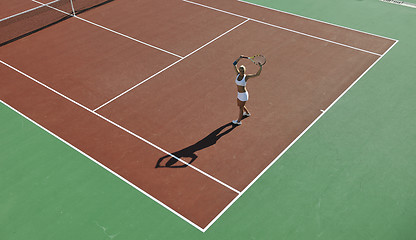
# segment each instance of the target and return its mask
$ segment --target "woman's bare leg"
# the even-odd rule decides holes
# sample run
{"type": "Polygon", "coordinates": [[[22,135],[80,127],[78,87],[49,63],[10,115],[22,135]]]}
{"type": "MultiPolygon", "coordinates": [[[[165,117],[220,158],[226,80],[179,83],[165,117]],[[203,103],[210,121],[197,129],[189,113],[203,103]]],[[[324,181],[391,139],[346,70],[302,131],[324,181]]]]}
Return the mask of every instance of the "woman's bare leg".
{"type": "Polygon", "coordinates": [[[241,121],[243,117],[243,113],[246,108],[245,107],[245,103],[247,102],[243,101],[240,101],[238,98],[237,100],[237,104],[239,108],[239,116],[237,120],[238,122],[242,122],[241,121]]]}
{"type": "Polygon", "coordinates": [[[240,107],[239,112],[239,116],[237,120],[238,122],[242,122],[241,121],[243,117],[243,115],[244,107],[240,107]]]}
{"type": "Polygon", "coordinates": [[[248,110],[246,106],[244,106],[244,112],[248,114],[250,114],[250,112],[248,110]]]}

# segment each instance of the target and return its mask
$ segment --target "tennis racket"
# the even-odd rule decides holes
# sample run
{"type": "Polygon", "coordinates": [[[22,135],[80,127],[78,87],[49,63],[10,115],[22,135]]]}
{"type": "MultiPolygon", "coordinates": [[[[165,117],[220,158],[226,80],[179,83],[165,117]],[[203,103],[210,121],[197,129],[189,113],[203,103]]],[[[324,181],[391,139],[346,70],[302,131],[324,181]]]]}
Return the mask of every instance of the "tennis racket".
{"type": "Polygon", "coordinates": [[[252,57],[244,57],[252,61],[252,62],[257,65],[261,64],[259,65],[264,65],[266,62],[266,58],[262,55],[256,55],[252,57]]]}

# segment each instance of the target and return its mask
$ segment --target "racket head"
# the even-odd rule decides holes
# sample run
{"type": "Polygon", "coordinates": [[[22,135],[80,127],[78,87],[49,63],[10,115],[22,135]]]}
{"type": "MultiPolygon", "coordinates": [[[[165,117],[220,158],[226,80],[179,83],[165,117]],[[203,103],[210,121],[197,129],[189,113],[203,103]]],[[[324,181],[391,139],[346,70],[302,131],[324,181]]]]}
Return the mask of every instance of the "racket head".
{"type": "Polygon", "coordinates": [[[258,54],[260,55],[256,55],[251,58],[252,61],[257,65],[264,65],[266,62],[266,58],[262,55],[258,54]]]}

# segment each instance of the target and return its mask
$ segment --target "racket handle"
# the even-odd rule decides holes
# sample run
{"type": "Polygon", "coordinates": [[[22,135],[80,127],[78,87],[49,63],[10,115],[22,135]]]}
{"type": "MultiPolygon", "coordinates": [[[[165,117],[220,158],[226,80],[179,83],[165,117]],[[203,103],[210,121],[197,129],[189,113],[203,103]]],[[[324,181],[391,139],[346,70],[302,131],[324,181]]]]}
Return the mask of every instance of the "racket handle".
{"type": "Polygon", "coordinates": [[[234,61],[233,64],[234,66],[237,65],[237,61],[234,61]]]}

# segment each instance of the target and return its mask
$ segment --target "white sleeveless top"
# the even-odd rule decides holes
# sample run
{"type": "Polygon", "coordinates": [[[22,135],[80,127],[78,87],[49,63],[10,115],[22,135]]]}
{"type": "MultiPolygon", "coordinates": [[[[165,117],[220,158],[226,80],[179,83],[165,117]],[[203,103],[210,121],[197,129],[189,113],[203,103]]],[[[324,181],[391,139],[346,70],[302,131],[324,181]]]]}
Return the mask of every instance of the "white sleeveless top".
{"type": "Polygon", "coordinates": [[[240,74],[238,74],[235,81],[236,83],[236,85],[241,86],[246,86],[246,78],[245,80],[246,76],[245,74],[243,78],[243,79],[239,81],[238,78],[240,74]]]}

